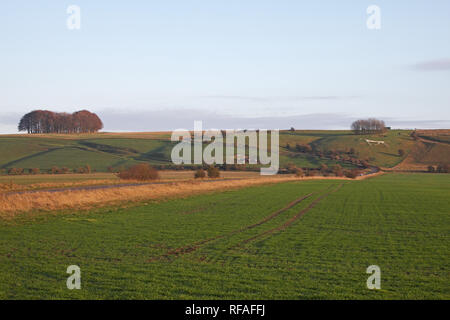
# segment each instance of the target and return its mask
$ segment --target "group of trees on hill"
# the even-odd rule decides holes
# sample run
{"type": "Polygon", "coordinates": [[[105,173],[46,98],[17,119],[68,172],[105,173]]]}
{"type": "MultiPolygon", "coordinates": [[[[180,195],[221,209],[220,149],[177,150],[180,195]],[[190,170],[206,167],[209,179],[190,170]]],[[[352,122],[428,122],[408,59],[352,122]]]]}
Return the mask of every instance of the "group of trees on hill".
{"type": "Polygon", "coordinates": [[[103,124],[99,117],[96,114],[86,110],[79,111],[71,114],[67,113],[60,113],[44,110],[36,110],[24,115],[21,119],[18,126],[18,131],[26,131],[31,134],[34,133],[61,133],[65,134],[78,133],[93,133],[103,129],[103,124]]]}
{"type": "Polygon", "coordinates": [[[382,133],[386,131],[386,128],[385,123],[383,120],[379,120],[374,118],[370,118],[368,119],[361,119],[356,121],[352,123],[351,128],[354,132],[356,134],[365,134],[382,133]]]}

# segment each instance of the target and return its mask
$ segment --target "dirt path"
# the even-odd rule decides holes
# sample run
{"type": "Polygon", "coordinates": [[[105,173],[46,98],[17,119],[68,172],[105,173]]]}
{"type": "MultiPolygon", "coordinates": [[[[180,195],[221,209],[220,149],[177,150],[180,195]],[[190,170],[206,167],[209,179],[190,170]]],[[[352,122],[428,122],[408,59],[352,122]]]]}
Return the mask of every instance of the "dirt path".
{"type": "Polygon", "coordinates": [[[421,136],[418,136],[417,138],[418,140],[423,142],[426,143],[438,144],[448,146],[450,146],[450,143],[436,140],[429,139],[425,137],[421,136]]]}

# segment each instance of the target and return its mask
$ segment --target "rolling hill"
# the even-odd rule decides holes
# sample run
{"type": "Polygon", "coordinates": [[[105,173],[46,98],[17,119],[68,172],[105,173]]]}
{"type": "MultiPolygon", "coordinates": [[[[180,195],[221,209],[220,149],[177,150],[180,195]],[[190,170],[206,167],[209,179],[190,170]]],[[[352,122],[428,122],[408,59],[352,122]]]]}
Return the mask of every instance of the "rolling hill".
{"type": "MultiPolygon", "coordinates": [[[[75,169],[88,164],[97,172],[106,172],[110,168],[120,168],[143,162],[147,162],[154,165],[167,166],[171,165],[170,154],[175,143],[170,141],[170,132],[153,132],[149,133],[106,133],[71,135],[45,134],[29,135],[0,135],[0,168],[5,172],[11,168],[38,168],[42,171],[48,170],[54,166],[75,169]]],[[[393,130],[381,135],[355,135],[350,131],[328,131],[320,130],[304,131],[280,131],[280,168],[292,165],[305,168],[318,168],[323,162],[329,166],[340,164],[345,167],[351,167],[363,160],[374,166],[402,169],[402,164],[407,163],[409,168],[414,167],[423,170],[425,166],[432,164],[448,163],[450,159],[450,147],[448,131],[444,130],[429,131],[418,131],[419,137],[415,140],[411,135],[411,131],[403,130],[393,130]],[[382,145],[369,143],[365,140],[384,141],[382,145]],[[400,148],[404,151],[403,156],[398,155],[400,148]]]]}

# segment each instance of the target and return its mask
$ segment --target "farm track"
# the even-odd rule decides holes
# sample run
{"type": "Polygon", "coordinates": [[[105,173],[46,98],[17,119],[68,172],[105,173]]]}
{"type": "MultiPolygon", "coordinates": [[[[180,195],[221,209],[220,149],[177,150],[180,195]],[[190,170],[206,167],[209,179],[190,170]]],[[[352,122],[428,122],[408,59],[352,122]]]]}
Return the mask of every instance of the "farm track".
{"type": "Polygon", "coordinates": [[[418,140],[423,142],[425,143],[438,144],[448,146],[450,146],[450,142],[447,142],[438,140],[430,139],[429,137],[419,136],[418,135],[418,140]]]}
{"type": "Polygon", "coordinates": [[[343,185],[344,184],[340,184],[337,188],[326,193],[316,199],[307,207],[303,209],[297,214],[290,219],[282,225],[276,228],[271,229],[263,232],[257,235],[242,241],[233,247],[233,248],[237,247],[241,247],[241,246],[265,236],[276,232],[285,230],[287,228],[300,218],[309,211],[315,207],[318,203],[331,194],[338,191],[343,185]]]}
{"type": "Polygon", "coordinates": [[[291,202],[283,208],[276,211],[258,222],[230,232],[226,234],[202,240],[190,245],[174,249],[169,251],[163,255],[149,259],[147,262],[152,262],[157,261],[163,259],[169,259],[173,256],[179,256],[190,253],[197,250],[202,246],[210,242],[232,236],[254,228],[264,224],[278,216],[284,212],[290,209],[304,200],[312,196],[314,193],[310,193],[291,202]]]}

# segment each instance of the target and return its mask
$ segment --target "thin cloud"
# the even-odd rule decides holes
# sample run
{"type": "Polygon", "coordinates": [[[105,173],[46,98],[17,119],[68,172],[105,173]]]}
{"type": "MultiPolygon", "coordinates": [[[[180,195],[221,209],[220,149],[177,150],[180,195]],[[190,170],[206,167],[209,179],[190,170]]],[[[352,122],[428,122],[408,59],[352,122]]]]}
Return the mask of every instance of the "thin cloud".
{"type": "Polygon", "coordinates": [[[358,98],[357,96],[332,96],[334,95],[326,96],[295,96],[273,97],[263,97],[247,96],[225,95],[212,95],[208,96],[204,96],[201,98],[211,99],[234,100],[252,101],[259,102],[276,102],[297,101],[301,101],[322,100],[342,100],[358,98]]]}
{"type": "Polygon", "coordinates": [[[445,58],[447,59],[441,59],[426,61],[418,63],[413,66],[413,69],[420,71],[439,71],[450,70],[450,58],[445,58]]]}
{"type": "MultiPolygon", "coordinates": [[[[198,120],[203,121],[203,129],[287,129],[291,127],[301,130],[312,130],[317,129],[338,130],[349,129],[352,122],[359,118],[366,118],[343,113],[327,113],[295,114],[279,116],[241,116],[227,115],[216,112],[197,109],[143,110],[129,110],[125,112],[114,109],[104,109],[96,112],[104,123],[105,127],[103,131],[118,132],[122,131],[135,132],[162,131],[170,131],[181,128],[192,130],[194,121],[198,120]]],[[[375,115],[374,116],[385,120],[387,125],[393,128],[448,129],[450,125],[450,120],[405,119],[384,117],[375,115]]],[[[17,133],[17,123],[20,118],[20,114],[0,114],[0,133],[17,133]]]]}
{"type": "MultiPolygon", "coordinates": [[[[179,110],[139,111],[132,111],[125,113],[115,111],[107,110],[98,113],[105,123],[105,131],[163,131],[172,130],[180,128],[191,129],[195,120],[201,120],[205,129],[215,128],[220,129],[287,129],[291,127],[307,130],[320,129],[336,130],[349,129],[352,122],[359,118],[345,113],[321,113],[305,114],[301,115],[297,114],[278,116],[259,116],[251,117],[227,115],[209,111],[192,109],[190,110],[183,109],[179,110]]],[[[426,120],[387,118],[379,115],[379,118],[386,120],[386,124],[394,128],[406,128],[439,129],[450,128],[450,120],[426,120]]]]}

